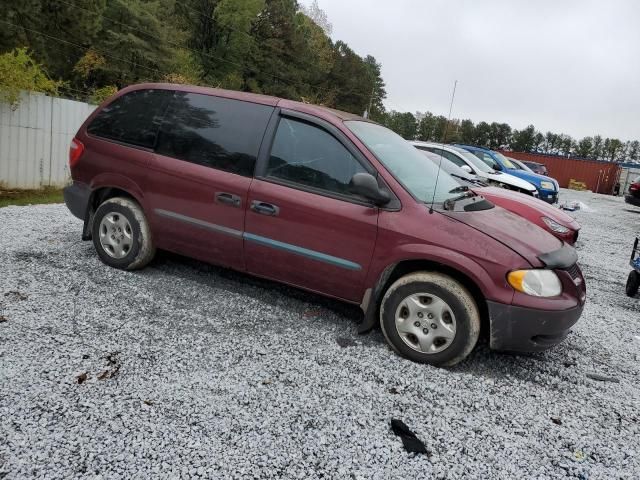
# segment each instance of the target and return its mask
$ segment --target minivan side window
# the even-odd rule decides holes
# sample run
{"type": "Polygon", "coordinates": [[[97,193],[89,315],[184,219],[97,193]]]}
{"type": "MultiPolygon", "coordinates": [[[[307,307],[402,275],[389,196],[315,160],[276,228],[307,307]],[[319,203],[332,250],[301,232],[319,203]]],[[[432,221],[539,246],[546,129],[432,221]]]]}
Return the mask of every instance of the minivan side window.
{"type": "Polygon", "coordinates": [[[307,123],[287,118],[281,118],[274,140],[270,157],[268,163],[266,176],[341,195],[353,195],[350,182],[356,173],[363,173],[368,172],[349,151],[338,140],[325,130],[307,123]]]}
{"type": "Polygon", "coordinates": [[[171,97],[174,92],[167,90],[153,90],[136,90],[123,95],[113,101],[100,111],[87,128],[88,134],[119,142],[146,148],[153,148],[162,116],[171,97]]]}
{"type": "Polygon", "coordinates": [[[207,95],[182,92],[177,91],[167,110],[160,132],[156,148],[156,153],[185,161],[245,176],[252,176],[259,148],[268,122],[274,108],[249,102],[207,95]]]}

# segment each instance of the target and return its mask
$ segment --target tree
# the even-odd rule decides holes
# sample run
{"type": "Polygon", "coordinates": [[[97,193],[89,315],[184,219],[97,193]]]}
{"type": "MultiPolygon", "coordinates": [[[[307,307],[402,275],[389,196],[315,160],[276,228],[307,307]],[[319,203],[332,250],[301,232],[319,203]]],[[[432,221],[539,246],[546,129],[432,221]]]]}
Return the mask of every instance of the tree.
{"type": "Polygon", "coordinates": [[[491,135],[491,126],[486,122],[482,121],[477,124],[475,130],[475,137],[473,143],[479,146],[488,146],[491,135]]]}
{"type": "Polygon", "coordinates": [[[612,138],[605,138],[603,146],[603,156],[605,160],[609,161],[613,161],[617,160],[623,146],[622,142],[618,139],[612,138]]]}
{"type": "Polygon", "coordinates": [[[636,140],[630,142],[629,147],[627,153],[629,160],[636,161],[640,159],[640,141],[636,140]]]}
{"type": "Polygon", "coordinates": [[[575,153],[578,157],[587,158],[591,158],[593,149],[593,137],[585,137],[577,143],[575,153]]]}
{"type": "Polygon", "coordinates": [[[510,146],[512,150],[523,152],[529,152],[533,150],[536,145],[537,133],[533,125],[529,125],[525,129],[513,132],[512,140],[510,146]]]}
{"type": "Polygon", "coordinates": [[[532,151],[539,153],[543,151],[544,140],[544,135],[540,132],[536,132],[533,138],[533,146],[532,151]]]}
{"type": "Polygon", "coordinates": [[[21,91],[29,91],[42,92],[55,95],[62,82],[51,80],[40,65],[34,61],[26,48],[22,48],[0,55],[0,102],[8,103],[14,110],[19,104],[21,91]]]}
{"type": "MultiPolygon", "coordinates": [[[[361,114],[367,109],[371,99],[371,92],[375,89],[372,82],[370,66],[364,63],[360,57],[344,42],[339,41],[334,45],[335,57],[334,65],[328,77],[329,85],[335,99],[333,103],[336,108],[350,112],[361,114]]],[[[411,113],[407,113],[413,118],[415,123],[415,118],[411,113]]]]}
{"type": "Polygon", "coordinates": [[[333,27],[326,14],[319,6],[317,0],[313,0],[310,6],[306,6],[302,5],[300,8],[301,12],[305,14],[309,18],[324,31],[325,35],[330,36],[333,30],[333,27]]]}
{"type": "Polygon", "coordinates": [[[460,130],[459,141],[466,144],[474,143],[476,134],[475,129],[475,125],[471,120],[467,119],[460,122],[460,130]]]}
{"type": "Polygon", "coordinates": [[[431,112],[427,112],[421,119],[418,125],[417,132],[417,139],[421,141],[429,141],[434,140],[435,126],[435,117],[431,112]]]}
{"type": "Polygon", "coordinates": [[[0,0],[0,18],[13,25],[3,24],[0,30],[0,51],[7,51],[17,47],[28,47],[34,60],[43,66],[52,77],[67,80],[72,76],[73,67],[85,52],[84,46],[90,45],[96,37],[102,25],[102,18],[107,0],[78,0],[73,2],[64,2],[57,0],[0,0]]]}
{"type": "Polygon", "coordinates": [[[603,148],[603,140],[601,136],[596,134],[593,138],[592,157],[594,159],[598,160],[602,158],[603,148]]]}
{"type": "Polygon", "coordinates": [[[385,125],[389,128],[394,131],[407,140],[413,140],[416,138],[417,128],[417,124],[415,116],[409,112],[402,113],[394,111],[392,111],[385,117],[385,125]]]}
{"type": "Polygon", "coordinates": [[[499,124],[499,123],[494,122],[490,124],[490,130],[488,142],[488,147],[492,149],[497,149],[505,147],[509,144],[509,142],[511,135],[511,128],[508,124],[504,123],[499,124]]]}
{"type": "Polygon", "coordinates": [[[557,138],[558,138],[558,144],[557,153],[566,156],[570,156],[575,146],[575,142],[573,138],[568,135],[564,134],[560,134],[557,138]]]}
{"type": "Polygon", "coordinates": [[[372,86],[369,106],[367,109],[370,118],[376,121],[384,116],[385,109],[383,101],[387,96],[385,83],[382,78],[381,73],[381,64],[379,64],[373,56],[369,55],[363,60],[369,71],[370,81],[372,86]]]}

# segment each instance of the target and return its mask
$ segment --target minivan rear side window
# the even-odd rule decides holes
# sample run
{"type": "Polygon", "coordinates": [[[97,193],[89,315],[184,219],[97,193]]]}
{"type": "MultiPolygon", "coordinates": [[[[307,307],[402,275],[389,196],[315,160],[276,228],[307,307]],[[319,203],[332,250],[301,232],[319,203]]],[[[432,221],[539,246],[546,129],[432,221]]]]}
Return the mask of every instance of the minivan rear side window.
{"type": "Polygon", "coordinates": [[[153,148],[162,117],[173,92],[168,90],[160,90],[147,89],[132,91],[116,99],[100,111],[87,128],[89,134],[111,140],[146,148],[153,148]]]}
{"type": "Polygon", "coordinates": [[[182,92],[177,91],[170,104],[161,127],[156,149],[156,153],[185,161],[245,176],[252,176],[259,148],[267,125],[274,108],[249,102],[207,95],[182,92]]]}

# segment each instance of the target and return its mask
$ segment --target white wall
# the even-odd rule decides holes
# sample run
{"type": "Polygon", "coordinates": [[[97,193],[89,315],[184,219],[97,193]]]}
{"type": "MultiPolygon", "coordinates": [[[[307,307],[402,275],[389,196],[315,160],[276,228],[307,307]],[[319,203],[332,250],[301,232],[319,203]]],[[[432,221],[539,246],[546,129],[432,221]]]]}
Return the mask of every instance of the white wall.
{"type": "Polygon", "coordinates": [[[87,117],[97,107],[85,103],[52,97],[35,93],[23,93],[19,107],[14,111],[6,104],[0,102],[0,188],[35,189],[47,186],[63,186],[68,178],[68,160],[69,144],[77,131],[87,117]]]}

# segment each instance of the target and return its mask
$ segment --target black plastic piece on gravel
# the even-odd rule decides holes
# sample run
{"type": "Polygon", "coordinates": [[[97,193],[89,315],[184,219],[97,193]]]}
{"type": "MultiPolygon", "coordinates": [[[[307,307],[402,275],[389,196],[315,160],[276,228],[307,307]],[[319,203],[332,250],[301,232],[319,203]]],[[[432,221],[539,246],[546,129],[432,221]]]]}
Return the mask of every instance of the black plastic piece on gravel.
{"type": "Polygon", "coordinates": [[[409,428],[405,423],[397,419],[391,419],[391,427],[394,433],[401,438],[404,447],[407,452],[414,453],[421,453],[431,455],[424,444],[409,428]]]}

